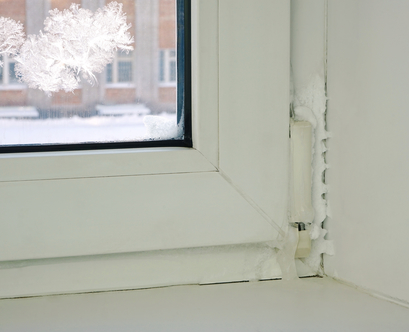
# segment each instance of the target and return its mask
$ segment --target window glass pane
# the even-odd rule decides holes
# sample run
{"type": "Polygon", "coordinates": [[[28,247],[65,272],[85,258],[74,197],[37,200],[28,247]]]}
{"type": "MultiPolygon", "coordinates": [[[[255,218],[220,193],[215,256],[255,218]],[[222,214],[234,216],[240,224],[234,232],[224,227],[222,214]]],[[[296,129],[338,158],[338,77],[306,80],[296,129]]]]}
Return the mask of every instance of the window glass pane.
{"type": "Polygon", "coordinates": [[[11,63],[9,63],[9,84],[17,84],[18,82],[18,78],[16,77],[15,68],[15,63],[13,62],[11,63]]]}
{"type": "Polygon", "coordinates": [[[171,61],[170,64],[170,81],[172,82],[176,81],[176,61],[171,61]]]}
{"type": "Polygon", "coordinates": [[[107,83],[112,83],[113,81],[113,68],[111,63],[107,65],[106,70],[107,77],[106,79],[107,83]]]}
{"type": "Polygon", "coordinates": [[[161,50],[160,53],[160,62],[159,66],[160,66],[159,70],[160,76],[159,74],[159,79],[161,82],[165,81],[165,54],[163,50],[161,50]]]}
{"type": "Polygon", "coordinates": [[[176,48],[176,0],[105,0],[51,0],[36,2],[29,0],[12,0],[5,6],[0,6],[0,15],[22,23],[25,35],[20,44],[0,71],[0,84],[9,83],[0,90],[0,141],[0,147],[23,145],[126,142],[180,138],[183,132],[177,125],[177,86],[166,86],[161,83],[176,79],[177,71],[175,58],[169,61],[176,48]],[[113,13],[102,22],[73,21],[72,16],[83,10],[91,10],[91,21],[99,18],[92,13],[105,6],[115,8],[121,7],[124,18],[113,13]],[[60,40],[50,41],[44,28],[44,21],[59,11],[60,19],[48,21],[48,27],[59,32],[60,40]],[[27,35],[35,35],[35,47],[25,43],[27,35]],[[113,44],[108,33],[117,33],[113,44]],[[129,30],[114,27],[130,25],[129,30]],[[16,74],[23,79],[23,84],[18,81],[16,74]],[[68,24],[70,14],[72,26],[68,24]],[[6,71],[8,79],[3,77],[6,71]],[[165,54],[164,50],[172,50],[165,54]]]}
{"type": "Polygon", "coordinates": [[[126,62],[120,61],[122,62],[118,62],[118,82],[131,82],[132,80],[132,62],[126,62]]]}
{"type": "Polygon", "coordinates": [[[128,59],[133,57],[133,51],[127,52],[121,51],[117,53],[119,59],[120,58],[126,58],[124,59],[128,58],[128,59]]]}

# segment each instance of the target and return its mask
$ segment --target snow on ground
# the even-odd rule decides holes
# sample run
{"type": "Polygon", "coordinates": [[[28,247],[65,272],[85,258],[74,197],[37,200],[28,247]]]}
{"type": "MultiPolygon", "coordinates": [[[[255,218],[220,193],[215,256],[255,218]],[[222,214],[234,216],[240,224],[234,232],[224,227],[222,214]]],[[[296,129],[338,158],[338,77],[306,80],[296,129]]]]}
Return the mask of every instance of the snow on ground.
{"type": "MultiPolygon", "coordinates": [[[[43,144],[59,144],[93,142],[109,142],[132,141],[139,141],[154,138],[165,138],[159,137],[149,137],[148,132],[145,127],[144,122],[145,114],[126,114],[121,116],[98,116],[87,118],[83,118],[76,116],[70,118],[48,119],[0,119],[0,145],[43,144]]],[[[162,113],[159,120],[165,120],[166,123],[173,121],[176,127],[176,114],[162,113]]]]}

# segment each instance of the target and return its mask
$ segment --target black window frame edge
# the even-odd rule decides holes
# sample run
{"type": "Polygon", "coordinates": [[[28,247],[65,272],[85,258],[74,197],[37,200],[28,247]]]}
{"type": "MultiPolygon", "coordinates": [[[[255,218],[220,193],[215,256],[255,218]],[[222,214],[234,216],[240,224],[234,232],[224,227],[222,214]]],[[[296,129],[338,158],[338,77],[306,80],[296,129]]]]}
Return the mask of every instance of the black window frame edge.
{"type": "Polygon", "coordinates": [[[191,117],[192,103],[191,58],[191,0],[176,0],[177,32],[177,123],[184,125],[184,133],[182,139],[153,140],[112,142],[93,142],[66,144],[28,144],[4,146],[0,146],[0,154],[11,153],[52,152],[118,149],[143,148],[166,147],[193,147],[192,134],[192,115],[191,117]]]}

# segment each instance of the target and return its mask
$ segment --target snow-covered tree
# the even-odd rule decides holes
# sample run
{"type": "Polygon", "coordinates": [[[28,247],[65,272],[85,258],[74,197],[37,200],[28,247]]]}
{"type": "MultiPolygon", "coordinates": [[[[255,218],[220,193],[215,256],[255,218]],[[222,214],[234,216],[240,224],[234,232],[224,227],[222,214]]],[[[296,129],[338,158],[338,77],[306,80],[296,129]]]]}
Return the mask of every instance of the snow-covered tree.
{"type": "Polygon", "coordinates": [[[19,54],[16,58],[16,71],[21,81],[27,83],[30,88],[37,88],[50,93],[62,90],[68,92],[78,88],[82,76],[92,84],[96,82],[95,73],[101,73],[105,66],[113,60],[115,53],[118,49],[128,52],[133,49],[132,45],[133,39],[128,31],[131,26],[126,23],[126,15],[122,10],[122,5],[114,1],[94,13],[89,10],[83,9],[77,4],[72,4],[69,9],[62,11],[57,9],[50,11],[50,15],[45,21],[44,33],[42,32],[38,35],[30,35],[22,46],[19,54]]]}
{"type": "MultiPolygon", "coordinates": [[[[9,18],[0,17],[0,55],[15,55],[18,51],[21,45],[23,44],[25,35],[24,32],[24,28],[21,23],[9,18]]],[[[0,60],[0,67],[3,67],[3,62],[0,60]]]]}

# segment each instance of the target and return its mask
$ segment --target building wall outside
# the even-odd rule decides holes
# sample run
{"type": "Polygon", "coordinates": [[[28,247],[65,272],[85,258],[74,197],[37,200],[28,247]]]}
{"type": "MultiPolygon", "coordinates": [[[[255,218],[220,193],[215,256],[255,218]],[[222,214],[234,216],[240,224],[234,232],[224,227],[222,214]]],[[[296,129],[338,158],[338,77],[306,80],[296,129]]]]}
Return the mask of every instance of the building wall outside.
{"type": "Polygon", "coordinates": [[[165,103],[172,104],[174,101],[175,100],[176,88],[172,87],[160,87],[159,90],[159,99],[161,103],[165,103]]]}
{"type": "Polygon", "coordinates": [[[81,4],[81,0],[51,0],[50,3],[51,9],[57,9],[61,11],[69,8],[71,4],[75,3],[76,4],[81,4]]]}
{"type": "Polygon", "coordinates": [[[119,103],[117,102],[126,103],[131,103],[135,102],[135,89],[131,88],[110,88],[105,90],[105,99],[107,103],[119,103]]]}
{"type": "Polygon", "coordinates": [[[22,90],[0,90],[0,97],[1,105],[4,106],[25,106],[26,104],[26,97],[27,97],[26,93],[26,89],[22,90]]]}
{"type": "Polygon", "coordinates": [[[20,21],[24,26],[26,22],[26,17],[25,13],[26,7],[26,0],[4,0],[0,1],[0,15],[4,17],[9,17],[17,21],[20,21]]]}
{"type": "Polygon", "coordinates": [[[63,91],[61,91],[54,93],[51,97],[51,102],[52,106],[56,106],[60,105],[62,106],[73,105],[77,105],[81,104],[82,100],[82,91],[81,89],[77,89],[72,92],[68,93],[63,91]]]}
{"type": "Polygon", "coordinates": [[[161,0],[159,3],[159,18],[160,16],[159,25],[159,47],[162,49],[175,49],[176,42],[175,27],[175,17],[176,13],[175,8],[175,0],[161,0]]]}

